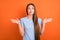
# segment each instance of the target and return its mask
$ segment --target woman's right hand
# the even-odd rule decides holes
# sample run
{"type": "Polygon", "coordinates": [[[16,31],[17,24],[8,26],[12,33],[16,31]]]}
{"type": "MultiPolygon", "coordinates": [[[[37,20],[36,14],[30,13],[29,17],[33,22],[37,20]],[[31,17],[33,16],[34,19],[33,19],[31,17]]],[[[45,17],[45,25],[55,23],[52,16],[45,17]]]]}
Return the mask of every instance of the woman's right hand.
{"type": "Polygon", "coordinates": [[[14,23],[19,24],[20,22],[21,21],[17,18],[15,19],[11,19],[11,22],[14,23]]]}
{"type": "Polygon", "coordinates": [[[18,24],[19,28],[19,33],[20,31],[21,36],[24,36],[24,26],[23,28],[20,24],[20,20],[17,18],[15,19],[11,19],[11,22],[14,23],[18,24]]]}

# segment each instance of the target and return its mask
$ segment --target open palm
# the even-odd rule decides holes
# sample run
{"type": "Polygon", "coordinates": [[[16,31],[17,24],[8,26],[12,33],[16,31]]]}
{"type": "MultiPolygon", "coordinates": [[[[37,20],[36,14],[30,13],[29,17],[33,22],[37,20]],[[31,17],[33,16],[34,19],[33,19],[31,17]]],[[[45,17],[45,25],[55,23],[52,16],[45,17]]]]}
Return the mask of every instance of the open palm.
{"type": "Polygon", "coordinates": [[[17,23],[16,24],[20,23],[20,22],[18,18],[16,19],[11,19],[12,24],[13,23],[17,23]]]}
{"type": "Polygon", "coordinates": [[[46,23],[50,22],[54,19],[50,18],[44,18],[43,22],[46,23]]]}

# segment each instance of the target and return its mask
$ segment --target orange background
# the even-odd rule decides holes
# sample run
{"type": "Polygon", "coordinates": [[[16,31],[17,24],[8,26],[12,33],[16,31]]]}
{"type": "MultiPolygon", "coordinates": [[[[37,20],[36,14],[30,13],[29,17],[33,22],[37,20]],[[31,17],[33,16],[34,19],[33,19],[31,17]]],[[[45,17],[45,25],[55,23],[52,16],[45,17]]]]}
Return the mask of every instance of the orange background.
{"type": "Polygon", "coordinates": [[[29,3],[34,3],[36,7],[38,17],[42,18],[42,19],[51,17],[52,19],[53,17],[53,21],[49,23],[46,24],[45,30],[43,35],[41,35],[41,40],[60,40],[60,2],[59,4],[60,1],[58,0],[0,0],[0,40],[21,40],[22,39],[20,35],[18,25],[16,24],[11,23],[10,19],[13,18],[19,18],[19,19],[25,16],[26,16],[26,5],[29,3]]]}

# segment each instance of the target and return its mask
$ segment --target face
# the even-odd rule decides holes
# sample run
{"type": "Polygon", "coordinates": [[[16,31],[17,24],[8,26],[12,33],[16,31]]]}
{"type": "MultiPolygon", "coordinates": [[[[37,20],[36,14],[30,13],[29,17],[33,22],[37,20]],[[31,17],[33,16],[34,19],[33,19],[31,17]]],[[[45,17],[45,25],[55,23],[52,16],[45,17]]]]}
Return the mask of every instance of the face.
{"type": "Polygon", "coordinates": [[[33,15],[34,13],[34,6],[30,5],[28,7],[28,15],[33,15]]]}

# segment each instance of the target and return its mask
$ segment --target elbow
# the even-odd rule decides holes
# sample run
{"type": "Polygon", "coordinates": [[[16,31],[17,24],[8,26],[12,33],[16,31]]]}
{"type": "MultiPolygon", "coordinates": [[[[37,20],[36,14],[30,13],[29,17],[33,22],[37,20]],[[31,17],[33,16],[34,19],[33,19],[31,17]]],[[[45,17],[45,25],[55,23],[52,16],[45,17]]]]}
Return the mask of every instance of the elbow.
{"type": "Polygon", "coordinates": [[[24,32],[21,32],[21,36],[23,37],[24,36],[24,32]]]}
{"type": "Polygon", "coordinates": [[[22,32],[21,34],[22,38],[24,35],[22,32]]]}
{"type": "Polygon", "coordinates": [[[43,32],[40,32],[40,35],[43,35],[43,32]]]}
{"type": "Polygon", "coordinates": [[[24,36],[24,32],[20,32],[21,36],[23,37],[24,36]]]}

